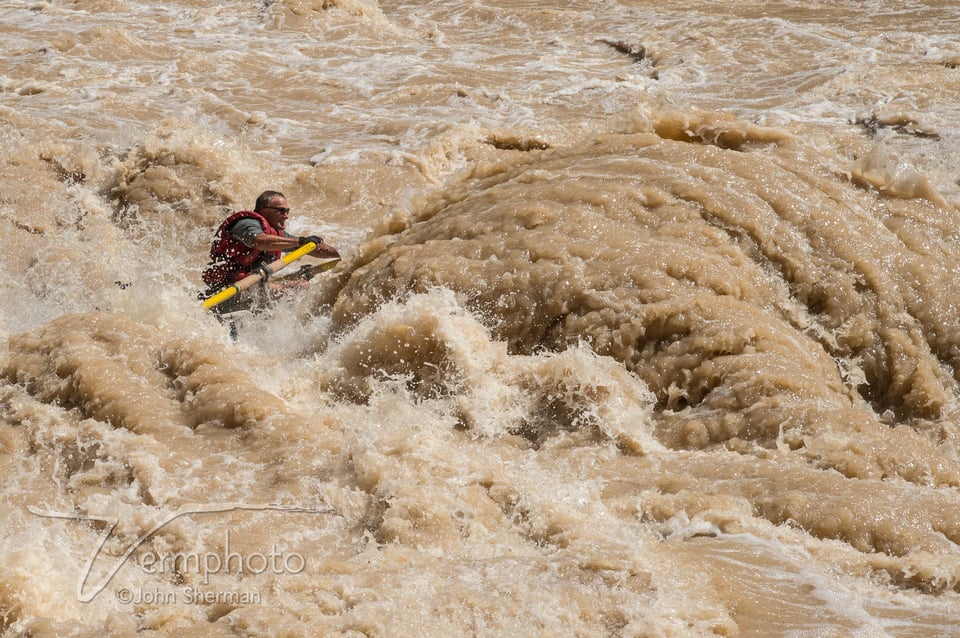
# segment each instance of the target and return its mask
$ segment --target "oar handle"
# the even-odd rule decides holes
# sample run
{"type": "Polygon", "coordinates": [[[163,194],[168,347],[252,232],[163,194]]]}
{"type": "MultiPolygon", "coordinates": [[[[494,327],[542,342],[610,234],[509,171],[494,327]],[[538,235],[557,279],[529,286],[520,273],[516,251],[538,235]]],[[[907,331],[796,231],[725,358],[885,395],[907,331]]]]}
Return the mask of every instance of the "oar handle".
{"type": "Polygon", "coordinates": [[[209,309],[231,298],[240,292],[239,288],[235,284],[229,286],[203,301],[204,308],[209,309]]]}
{"type": "MultiPolygon", "coordinates": [[[[258,272],[251,274],[204,300],[203,305],[207,310],[231,298],[260,281],[264,276],[258,272]]],[[[310,253],[317,248],[317,244],[313,242],[306,242],[303,246],[281,256],[281,258],[265,265],[271,276],[291,263],[310,253]]]]}

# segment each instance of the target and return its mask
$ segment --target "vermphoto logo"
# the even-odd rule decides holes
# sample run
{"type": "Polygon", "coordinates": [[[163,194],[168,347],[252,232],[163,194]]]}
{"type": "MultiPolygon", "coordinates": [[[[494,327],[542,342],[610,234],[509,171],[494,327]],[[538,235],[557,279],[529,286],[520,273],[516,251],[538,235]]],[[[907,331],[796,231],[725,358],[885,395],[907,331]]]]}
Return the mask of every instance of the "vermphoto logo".
{"type": "MultiPolygon", "coordinates": [[[[200,575],[203,584],[208,585],[210,574],[259,574],[267,572],[278,574],[298,574],[306,568],[306,559],[298,553],[281,551],[274,545],[269,551],[246,553],[231,549],[229,529],[225,534],[222,552],[160,552],[148,551],[137,557],[136,562],[145,573],[162,575],[168,573],[186,574],[193,573],[200,575]]],[[[109,583],[136,550],[162,528],[178,518],[195,514],[217,513],[242,510],[327,514],[335,511],[329,507],[312,508],[274,504],[256,505],[232,503],[228,504],[186,504],[167,514],[151,528],[134,540],[114,562],[100,582],[88,585],[93,567],[111,534],[119,522],[118,518],[88,514],[56,512],[28,506],[28,510],[37,516],[80,521],[94,521],[105,525],[91,554],[78,577],[77,599],[84,603],[92,601],[109,583]]],[[[258,600],[259,594],[236,594],[232,592],[207,592],[187,587],[178,598],[175,592],[146,592],[124,589],[116,596],[121,603],[162,602],[171,600],[183,600],[189,603],[204,602],[212,596],[218,598],[213,602],[240,602],[235,600],[219,601],[220,597],[253,596],[258,600]]]]}

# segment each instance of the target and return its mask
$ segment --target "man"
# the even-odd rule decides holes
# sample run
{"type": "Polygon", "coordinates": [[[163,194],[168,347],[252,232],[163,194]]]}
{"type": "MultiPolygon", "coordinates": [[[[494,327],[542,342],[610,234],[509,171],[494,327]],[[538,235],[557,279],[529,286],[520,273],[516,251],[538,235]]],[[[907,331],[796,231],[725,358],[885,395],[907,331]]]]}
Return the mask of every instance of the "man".
{"type": "MultiPolygon", "coordinates": [[[[282,254],[312,241],[318,246],[309,256],[323,258],[339,258],[339,252],[316,235],[297,237],[285,232],[285,226],[290,210],[287,200],[282,193],[269,190],[262,193],[256,200],[253,211],[239,211],[227,218],[218,229],[210,250],[210,261],[202,276],[210,294],[224,287],[260,270],[262,266],[280,258],[282,254]]],[[[285,288],[302,285],[306,282],[270,283],[270,289],[274,296],[285,288]]],[[[249,305],[234,298],[235,303],[221,304],[220,312],[228,312],[249,305]]]]}

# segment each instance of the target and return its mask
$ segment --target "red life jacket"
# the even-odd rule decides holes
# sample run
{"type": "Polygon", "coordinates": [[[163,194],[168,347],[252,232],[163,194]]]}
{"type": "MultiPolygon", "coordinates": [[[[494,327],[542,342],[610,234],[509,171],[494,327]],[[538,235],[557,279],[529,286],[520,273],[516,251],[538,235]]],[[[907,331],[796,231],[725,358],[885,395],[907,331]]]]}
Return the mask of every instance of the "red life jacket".
{"type": "Polygon", "coordinates": [[[258,220],[263,227],[263,233],[270,235],[280,235],[261,214],[252,211],[239,211],[228,217],[218,228],[210,250],[210,262],[202,275],[203,282],[212,288],[221,287],[244,278],[259,267],[261,263],[268,263],[281,257],[282,251],[264,251],[247,246],[232,236],[229,230],[232,224],[242,218],[252,218],[258,220]]]}

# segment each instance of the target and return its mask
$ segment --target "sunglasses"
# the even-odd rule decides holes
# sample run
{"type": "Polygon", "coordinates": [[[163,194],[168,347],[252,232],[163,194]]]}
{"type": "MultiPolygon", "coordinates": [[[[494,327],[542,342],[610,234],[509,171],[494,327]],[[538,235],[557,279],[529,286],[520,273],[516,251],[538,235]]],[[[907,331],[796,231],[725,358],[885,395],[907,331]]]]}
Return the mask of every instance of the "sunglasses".
{"type": "Polygon", "coordinates": [[[290,210],[290,208],[286,207],[281,207],[267,206],[266,208],[272,209],[277,211],[282,214],[289,214],[290,210]]]}

